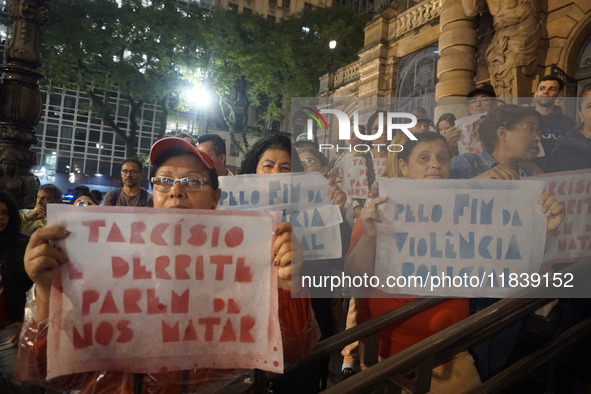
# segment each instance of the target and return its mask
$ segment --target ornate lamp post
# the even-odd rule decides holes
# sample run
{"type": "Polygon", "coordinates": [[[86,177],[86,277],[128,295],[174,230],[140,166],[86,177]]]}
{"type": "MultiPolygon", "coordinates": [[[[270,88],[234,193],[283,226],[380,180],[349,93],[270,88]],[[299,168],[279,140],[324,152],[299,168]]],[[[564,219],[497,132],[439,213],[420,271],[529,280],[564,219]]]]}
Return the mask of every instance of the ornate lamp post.
{"type": "Polygon", "coordinates": [[[328,89],[331,93],[334,87],[334,65],[333,52],[337,45],[337,41],[332,39],[329,43],[329,48],[330,50],[329,55],[328,76],[329,77],[328,84],[328,89]]]}
{"type": "Polygon", "coordinates": [[[5,74],[0,87],[0,188],[9,192],[22,207],[34,207],[38,181],[30,172],[31,167],[38,163],[34,153],[30,151],[30,146],[38,142],[35,136],[35,128],[41,116],[42,100],[38,82],[43,76],[39,71],[42,65],[40,49],[41,41],[41,28],[47,18],[49,7],[49,0],[14,0],[7,5],[12,21],[12,36],[4,53],[4,62],[0,70],[5,74]]]}

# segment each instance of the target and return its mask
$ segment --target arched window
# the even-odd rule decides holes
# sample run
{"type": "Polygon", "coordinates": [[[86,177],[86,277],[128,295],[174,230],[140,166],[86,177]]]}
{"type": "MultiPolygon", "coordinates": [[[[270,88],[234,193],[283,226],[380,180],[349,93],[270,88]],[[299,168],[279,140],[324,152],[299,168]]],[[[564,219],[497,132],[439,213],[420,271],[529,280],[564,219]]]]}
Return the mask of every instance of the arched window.
{"type": "Polygon", "coordinates": [[[437,63],[439,56],[437,43],[421,50],[403,57],[399,62],[396,95],[399,105],[399,110],[409,112],[415,107],[419,106],[425,108],[428,114],[434,114],[435,98],[435,88],[437,81],[436,75],[437,63]]]}
{"type": "Polygon", "coordinates": [[[577,81],[578,79],[578,88],[577,93],[587,84],[591,83],[591,36],[583,46],[578,57],[575,71],[574,76],[577,81]]]}

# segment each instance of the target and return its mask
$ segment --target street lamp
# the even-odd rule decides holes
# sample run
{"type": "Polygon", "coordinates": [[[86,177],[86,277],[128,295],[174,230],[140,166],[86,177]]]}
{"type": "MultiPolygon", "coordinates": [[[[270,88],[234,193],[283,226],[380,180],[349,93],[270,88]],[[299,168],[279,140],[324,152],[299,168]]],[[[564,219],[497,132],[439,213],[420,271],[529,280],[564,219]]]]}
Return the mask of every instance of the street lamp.
{"type": "Polygon", "coordinates": [[[101,155],[101,151],[104,147],[104,145],[97,143],[95,145],[98,151],[97,156],[97,169],[95,175],[96,176],[102,176],[100,173],[100,167],[101,155]]]}
{"type": "MultiPolygon", "coordinates": [[[[189,112],[189,116],[194,115],[192,116],[193,122],[193,130],[196,125],[198,135],[202,135],[207,134],[208,119],[210,110],[215,101],[215,97],[210,86],[208,77],[205,77],[201,84],[192,86],[192,87],[184,92],[185,98],[192,104],[192,108],[189,112]]],[[[190,120],[188,120],[187,129],[189,130],[189,124],[190,120]]],[[[190,133],[194,135],[194,130],[190,133]]]]}
{"type": "Polygon", "coordinates": [[[332,91],[334,87],[334,72],[333,55],[334,49],[335,49],[337,45],[337,41],[336,40],[333,40],[329,41],[329,50],[330,48],[329,55],[328,76],[328,91],[332,91]]]}
{"type": "Polygon", "coordinates": [[[195,107],[199,109],[208,109],[212,102],[213,102],[213,98],[210,91],[207,86],[208,85],[203,84],[198,86],[194,87],[186,92],[186,96],[193,105],[195,107]]]}

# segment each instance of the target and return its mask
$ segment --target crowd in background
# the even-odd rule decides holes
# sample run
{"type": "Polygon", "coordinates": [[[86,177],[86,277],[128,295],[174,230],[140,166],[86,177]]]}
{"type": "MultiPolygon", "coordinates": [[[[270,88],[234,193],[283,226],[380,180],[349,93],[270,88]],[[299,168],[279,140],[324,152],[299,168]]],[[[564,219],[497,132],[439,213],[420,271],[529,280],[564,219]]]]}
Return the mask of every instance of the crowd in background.
{"type": "MultiPolygon", "coordinates": [[[[410,130],[418,139],[411,141],[405,133],[397,133],[391,142],[385,139],[374,140],[374,148],[363,152],[345,149],[330,159],[320,151],[317,143],[300,134],[293,143],[288,136],[275,134],[256,143],[245,156],[237,174],[271,174],[297,172],[317,172],[324,176],[330,188],[330,202],[337,206],[345,219],[341,226],[343,258],[323,263],[330,270],[363,273],[372,272],[375,253],[375,226],[378,205],[388,199],[379,192],[379,178],[402,177],[413,179],[492,179],[519,180],[535,174],[591,168],[591,85],[583,87],[577,105],[577,120],[564,115],[557,103],[563,87],[562,80],[552,76],[542,78],[535,93],[535,105],[528,108],[499,102],[490,84],[479,84],[468,94],[468,105],[471,115],[482,115],[473,123],[472,135],[482,151],[461,153],[458,145],[463,132],[456,127],[457,116],[445,112],[435,123],[421,107],[411,110],[418,122],[410,130]],[[347,196],[343,183],[345,161],[351,157],[361,158],[366,166],[368,197],[347,196]],[[395,152],[375,148],[390,143],[404,146],[403,150],[395,152]]],[[[9,195],[0,192],[0,375],[0,383],[14,392],[40,392],[35,384],[53,385],[38,375],[26,385],[16,382],[12,370],[15,364],[27,290],[34,281],[38,289],[47,287],[47,272],[56,264],[55,257],[60,251],[51,250],[46,240],[66,237],[57,228],[47,226],[47,204],[61,203],[62,191],[54,185],[46,184],[38,188],[35,209],[19,209],[9,195]]],[[[121,171],[123,187],[105,194],[81,185],[75,188],[72,204],[76,206],[139,206],[163,208],[173,207],[172,202],[188,201],[186,208],[215,209],[219,197],[218,176],[233,176],[226,166],[225,142],[217,135],[201,136],[196,142],[189,134],[158,140],[151,152],[153,195],[139,185],[144,173],[143,164],[136,159],[125,159],[121,171]]],[[[294,360],[302,358],[320,338],[326,338],[353,325],[410,302],[413,298],[391,298],[384,300],[379,292],[365,299],[352,299],[345,289],[341,289],[341,299],[314,297],[298,303],[282,292],[290,288],[292,272],[288,270],[288,277],[279,277],[280,317],[289,323],[286,329],[301,333],[300,353],[288,355],[294,360]]],[[[489,305],[496,300],[451,299],[380,332],[380,356],[388,357],[489,305]]],[[[454,392],[453,384],[470,387],[502,370],[509,360],[523,331],[520,323],[501,331],[502,344],[494,335],[468,352],[461,352],[451,361],[455,368],[461,368],[462,377],[452,383],[433,378],[432,387],[440,387],[443,392],[454,392]]],[[[344,380],[358,371],[362,362],[358,353],[358,344],[351,344],[344,349],[336,371],[329,369],[330,358],[323,359],[303,370],[269,380],[274,393],[315,392],[326,386],[328,374],[344,380]]],[[[106,381],[119,387],[127,387],[123,375],[111,374],[108,379],[86,376],[53,384],[60,390],[86,387],[90,391],[111,386],[101,386],[106,381]]],[[[564,207],[545,192],[540,198],[540,208],[547,217],[547,231],[550,236],[559,226],[564,214],[564,207]]],[[[380,114],[371,118],[371,125],[357,127],[361,134],[373,134],[385,120],[380,114]]],[[[189,383],[199,388],[202,380],[212,378],[209,372],[193,370],[189,383]]],[[[320,264],[314,261],[304,261],[300,272],[314,275],[320,264]]],[[[143,377],[143,386],[158,387],[165,379],[143,377]]],[[[37,320],[24,325],[29,331],[46,318],[38,305],[37,320]]],[[[40,362],[38,353],[25,356],[26,366],[40,362]]],[[[351,127],[350,148],[361,143],[351,127]]],[[[280,266],[291,268],[293,257],[285,257],[280,266]]],[[[284,338],[287,348],[293,350],[293,338],[284,338]]],[[[276,232],[289,234],[292,229],[281,227],[276,232]]],[[[580,364],[569,372],[575,373],[580,364]]]]}

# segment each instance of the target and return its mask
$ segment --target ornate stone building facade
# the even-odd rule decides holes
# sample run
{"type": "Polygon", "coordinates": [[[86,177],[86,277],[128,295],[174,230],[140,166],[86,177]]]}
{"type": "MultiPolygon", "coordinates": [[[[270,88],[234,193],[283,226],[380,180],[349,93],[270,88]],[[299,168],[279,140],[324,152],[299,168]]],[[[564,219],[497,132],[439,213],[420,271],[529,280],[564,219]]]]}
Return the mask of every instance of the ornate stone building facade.
{"type": "MultiPolygon", "coordinates": [[[[436,97],[441,102],[440,98],[465,96],[476,82],[491,82],[500,97],[531,97],[540,77],[551,72],[562,75],[567,83],[566,95],[574,96],[583,85],[591,81],[591,0],[517,0],[510,2],[501,0],[425,0],[400,13],[393,6],[373,19],[365,28],[365,44],[359,55],[359,60],[321,78],[319,95],[326,97],[407,97],[410,105],[426,105],[425,98],[436,97]]],[[[441,103],[437,108],[427,108],[433,116],[448,111],[452,108],[441,108],[441,103]]],[[[454,112],[461,113],[464,109],[457,107],[454,112]]]]}

